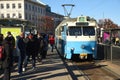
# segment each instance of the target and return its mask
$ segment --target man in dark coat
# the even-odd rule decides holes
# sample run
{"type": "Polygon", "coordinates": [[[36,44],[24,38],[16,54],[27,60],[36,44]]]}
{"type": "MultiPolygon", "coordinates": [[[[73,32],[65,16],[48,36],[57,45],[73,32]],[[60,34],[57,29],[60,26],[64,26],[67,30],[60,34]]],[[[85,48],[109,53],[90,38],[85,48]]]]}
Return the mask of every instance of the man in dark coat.
{"type": "Polygon", "coordinates": [[[42,51],[41,50],[42,59],[45,59],[47,54],[48,46],[48,40],[47,35],[44,34],[42,38],[40,43],[41,45],[41,49],[42,51]]]}
{"type": "Polygon", "coordinates": [[[38,51],[37,60],[40,62],[42,62],[42,54],[41,56],[42,51],[41,48],[42,50],[41,45],[41,43],[42,37],[40,33],[37,34],[38,44],[38,51]]]}
{"type": "MultiPolygon", "coordinates": [[[[9,38],[9,43],[10,41],[11,46],[10,46],[12,50],[11,53],[12,53],[11,57],[12,59],[11,64],[12,64],[13,64],[14,58],[13,54],[14,56],[13,52],[15,48],[15,39],[9,30],[7,33],[7,37],[6,35],[5,39],[8,38],[9,38]]],[[[13,65],[10,65],[12,66],[13,66],[13,65]]]]}
{"type": "Polygon", "coordinates": [[[24,34],[25,33],[21,32],[20,37],[17,43],[18,47],[20,51],[18,63],[18,74],[21,75],[22,73],[22,68],[25,57],[26,51],[26,44],[24,40],[25,38],[24,39],[24,34]]]}
{"type": "MultiPolygon", "coordinates": [[[[36,41],[37,41],[35,37],[34,39],[34,36],[31,32],[29,35],[29,41],[27,43],[26,48],[26,52],[27,54],[32,56],[32,68],[35,69],[36,64],[35,66],[36,61],[35,57],[37,56],[37,52],[39,52],[35,50],[37,50],[36,46],[37,47],[36,43],[37,45],[36,41]]],[[[25,62],[24,65],[25,63],[24,70],[27,66],[27,61],[25,61],[25,62]]],[[[26,60],[28,60],[27,57],[26,60]]]]}

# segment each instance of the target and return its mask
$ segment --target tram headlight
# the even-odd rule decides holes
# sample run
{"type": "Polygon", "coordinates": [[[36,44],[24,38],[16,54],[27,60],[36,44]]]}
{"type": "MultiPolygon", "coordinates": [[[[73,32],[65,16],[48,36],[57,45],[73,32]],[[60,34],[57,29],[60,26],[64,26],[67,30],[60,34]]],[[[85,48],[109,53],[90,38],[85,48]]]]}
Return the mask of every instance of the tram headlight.
{"type": "Polygon", "coordinates": [[[93,46],[92,48],[93,52],[95,49],[93,46]]]}

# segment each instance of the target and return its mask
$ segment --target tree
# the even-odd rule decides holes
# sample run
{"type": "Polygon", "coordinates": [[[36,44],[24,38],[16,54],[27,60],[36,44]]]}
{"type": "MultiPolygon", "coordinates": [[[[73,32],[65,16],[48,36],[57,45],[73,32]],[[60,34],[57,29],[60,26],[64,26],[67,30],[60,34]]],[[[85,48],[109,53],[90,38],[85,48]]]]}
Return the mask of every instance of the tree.
{"type": "Polygon", "coordinates": [[[42,18],[42,22],[43,22],[42,28],[46,34],[47,33],[50,32],[54,30],[54,21],[52,17],[47,16],[43,16],[42,18]]]}
{"type": "Polygon", "coordinates": [[[99,20],[98,24],[100,28],[108,29],[109,28],[118,28],[118,25],[114,23],[114,22],[109,19],[101,19],[103,20],[99,20]]]}

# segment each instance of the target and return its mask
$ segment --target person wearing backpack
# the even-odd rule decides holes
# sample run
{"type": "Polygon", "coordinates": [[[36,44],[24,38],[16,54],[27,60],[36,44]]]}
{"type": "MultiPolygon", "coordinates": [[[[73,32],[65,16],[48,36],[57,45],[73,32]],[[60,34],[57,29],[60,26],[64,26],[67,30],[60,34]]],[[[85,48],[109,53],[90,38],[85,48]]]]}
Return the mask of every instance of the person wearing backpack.
{"type": "Polygon", "coordinates": [[[11,45],[11,38],[9,37],[7,37],[3,40],[3,44],[2,44],[4,47],[4,56],[5,54],[3,61],[3,67],[4,73],[3,80],[10,80],[11,70],[12,67],[10,66],[13,65],[12,62],[12,53],[13,49],[11,47],[12,43],[11,45]]]}

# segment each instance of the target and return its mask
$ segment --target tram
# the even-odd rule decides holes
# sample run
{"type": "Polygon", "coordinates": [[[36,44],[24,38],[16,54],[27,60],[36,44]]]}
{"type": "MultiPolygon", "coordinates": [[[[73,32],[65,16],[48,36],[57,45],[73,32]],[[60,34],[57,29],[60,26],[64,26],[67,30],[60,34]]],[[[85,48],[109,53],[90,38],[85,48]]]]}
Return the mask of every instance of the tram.
{"type": "Polygon", "coordinates": [[[76,18],[69,18],[64,20],[59,24],[55,30],[55,44],[57,49],[62,56],[67,59],[72,59],[76,58],[83,59],[90,59],[97,58],[97,32],[96,30],[98,27],[97,21],[95,19],[91,18],[88,16],[79,16],[76,18]]]}

